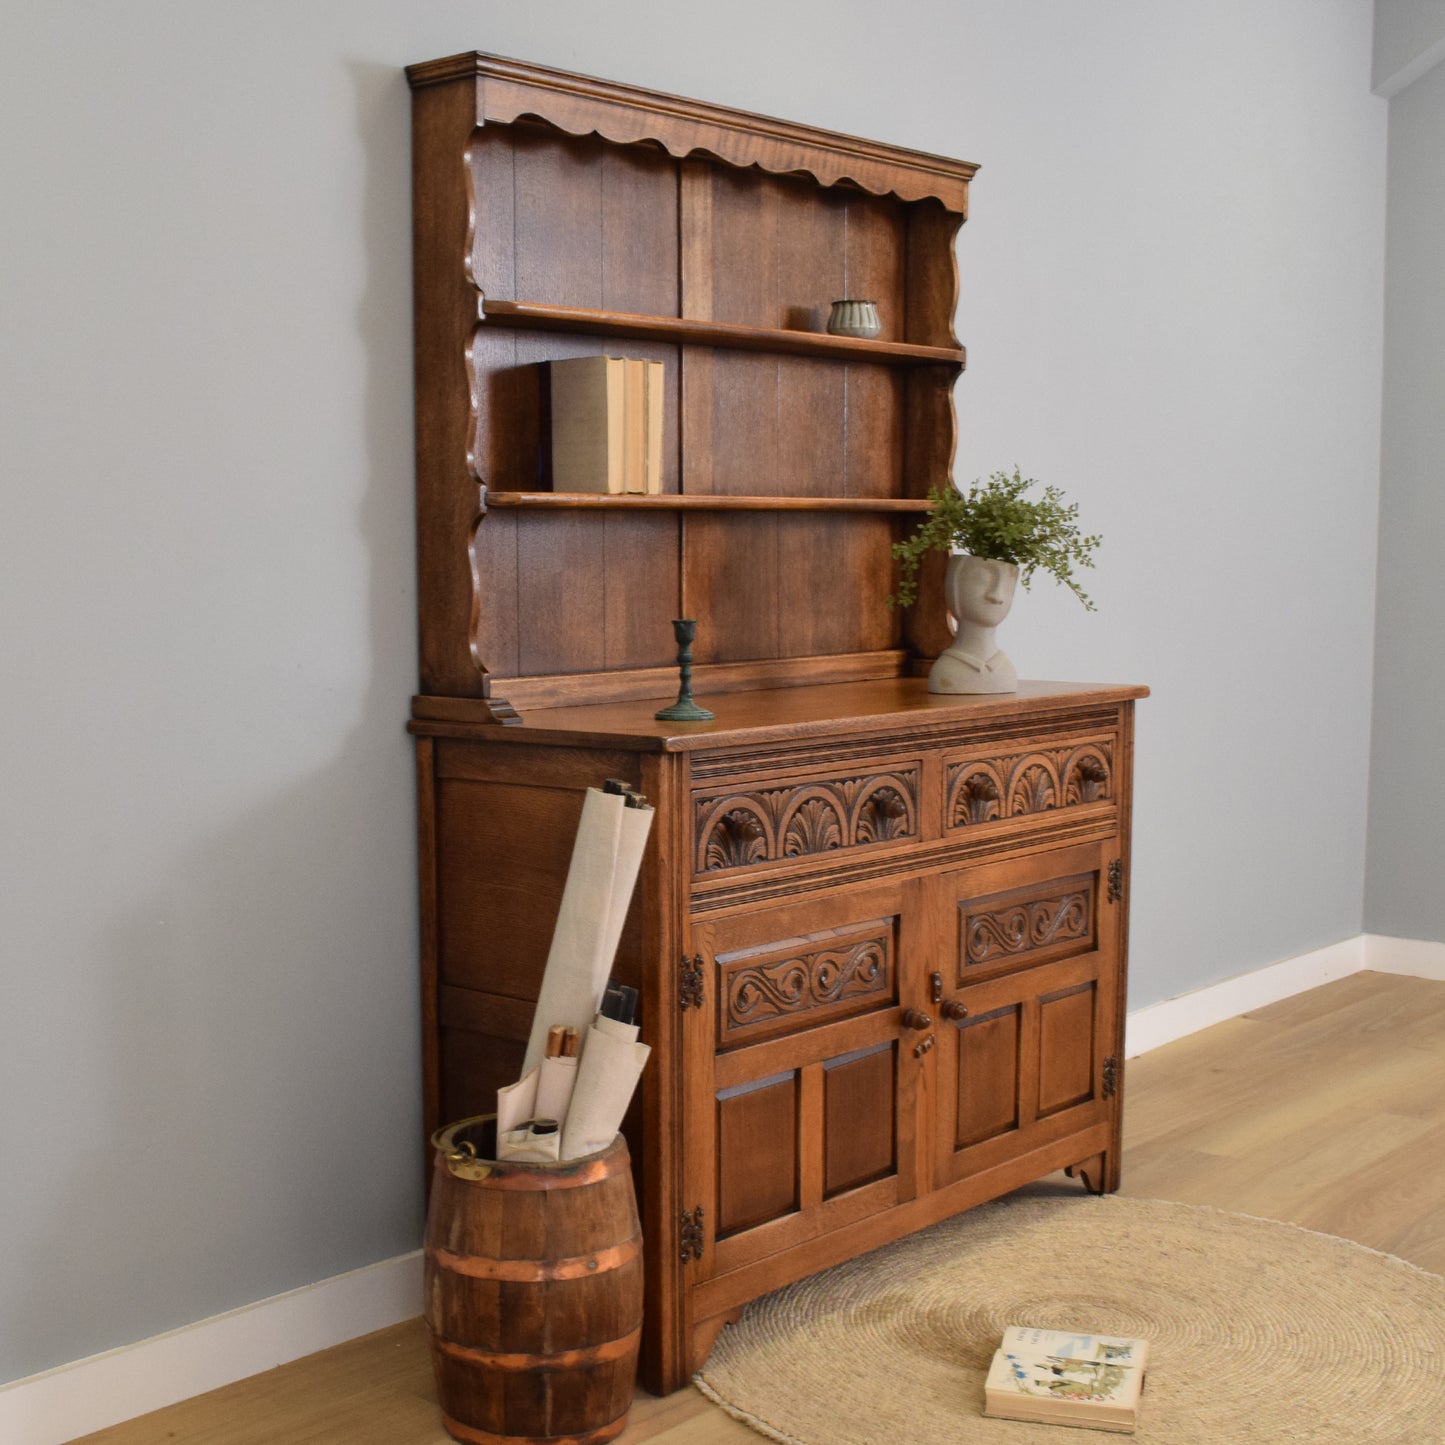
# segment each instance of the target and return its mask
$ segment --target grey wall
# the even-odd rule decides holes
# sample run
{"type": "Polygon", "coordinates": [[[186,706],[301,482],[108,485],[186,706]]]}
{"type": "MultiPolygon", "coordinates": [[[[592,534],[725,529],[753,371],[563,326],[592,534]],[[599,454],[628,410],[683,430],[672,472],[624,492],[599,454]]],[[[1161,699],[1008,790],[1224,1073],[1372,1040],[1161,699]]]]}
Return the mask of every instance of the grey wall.
{"type": "MultiPolygon", "coordinates": [[[[1442,582],[1442,541],[1445,537],[1445,212],[1445,65],[1437,63],[1390,100],[1384,394],[1377,631],[1365,921],[1369,932],[1445,943],[1445,707],[1445,588],[1442,582]]],[[[1425,53],[1445,39],[1445,4],[1434,6],[1435,31],[1417,31],[1413,38],[1425,53]]]]}
{"type": "Polygon", "coordinates": [[[0,1169],[0,1380],[20,1376],[416,1247],[420,1226],[412,781],[404,723],[414,678],[406,62],[480,47],[982,162],[962,249],[960,478],[1017,464],[1067,489],[1105,540],[1091,614],[1039,587],[1016,606],[1006,643],[1024,675],[1151,683],[1140,717],[1132,1004],[1146,1004],[1360,931],[1378,454],[1385,103],[1370,95],[1369,0],[1221,0],[1203,7],[1146,0],[944,0],[585,4],[313,0],[309,3],[0,3],[3,477],[0,763],[0,1169]]]}
{"type": "Polygon", "coordinates": [[[1375,21],[1372,84],[1377,95],[1393,96],[1445,56],[1445,0],[1375,0],[1375,21]]]}

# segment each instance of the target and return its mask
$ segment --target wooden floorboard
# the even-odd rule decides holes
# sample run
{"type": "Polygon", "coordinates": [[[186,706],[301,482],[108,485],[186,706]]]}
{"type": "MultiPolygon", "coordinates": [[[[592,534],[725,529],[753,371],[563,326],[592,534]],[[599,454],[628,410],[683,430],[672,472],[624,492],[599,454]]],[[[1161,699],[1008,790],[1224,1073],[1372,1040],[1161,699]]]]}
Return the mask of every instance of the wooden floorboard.
{"type": "MultiPolygon", "coordinates": [[[[1352,1239],[1445,1275],[1445,983],[1362,972],[1234,1019],[1138,1057],[1127,1065],[1123,1194],[1179,1200],[1285,1220],[1352,1239]]],[[[85,1445],[422,1445],[449,1445],[436,1408],[422,1323],[416,1319],[84,1438],[85,1445]]],[[[664,1399],[639,1393],[620,1445],[755,1445],[759,1437],[688,1388],[664,1399]]],[[[1034,1191],[1078,1190],[1059,1176],[1030,1187],[1034,1191]]]]}

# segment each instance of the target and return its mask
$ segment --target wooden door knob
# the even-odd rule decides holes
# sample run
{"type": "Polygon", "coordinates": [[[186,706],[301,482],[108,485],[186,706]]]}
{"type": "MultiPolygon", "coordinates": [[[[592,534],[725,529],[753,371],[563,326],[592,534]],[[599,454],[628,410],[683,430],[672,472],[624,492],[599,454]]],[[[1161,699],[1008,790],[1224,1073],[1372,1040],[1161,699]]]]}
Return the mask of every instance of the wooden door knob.
{"type": "Polygon", "coordinates": [[[942,1004],[941,1013],[945,1020],[954,1021],[959,1021],[967,1017],[969,1013],[968,1007],[957,1000],[950,1000],[942,1004]]]}
{"type": "Polygon", "coordinates": [[[902,1023],[907,1027],[914,1030],[925,1030],[932,1026],[932,1020],[930,1016],[915,1008],[909,1008],[902,1014],[902,1023]]]}

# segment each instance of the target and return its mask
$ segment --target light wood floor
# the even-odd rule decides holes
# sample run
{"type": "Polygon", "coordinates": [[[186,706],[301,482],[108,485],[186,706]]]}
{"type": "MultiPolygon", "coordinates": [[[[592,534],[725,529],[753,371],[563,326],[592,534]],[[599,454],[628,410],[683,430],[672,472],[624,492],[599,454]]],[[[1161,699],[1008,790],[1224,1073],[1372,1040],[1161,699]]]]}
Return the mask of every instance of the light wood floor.
{"type": "MultiPolygon", "coordinates": [[[[1122,1193],[1206,1204],[1295,1223],[1350,1238],[1445,1275],[1445,984],[1364,972],[1213,1027],[1129,1062],[1122,1193]]],[[[422,1324],[417,1319],[84,1438],[87,1445],[394,1445],[450,1445],[436,1410],[422,1324]]],[[[760,1438],[688,1388],[664,1399],[640,1394],[619,1445],[756,1445],[760,1438]]],[[[1031,1190],[1079,1189],[1059,1176],[1031,1190]]]]}

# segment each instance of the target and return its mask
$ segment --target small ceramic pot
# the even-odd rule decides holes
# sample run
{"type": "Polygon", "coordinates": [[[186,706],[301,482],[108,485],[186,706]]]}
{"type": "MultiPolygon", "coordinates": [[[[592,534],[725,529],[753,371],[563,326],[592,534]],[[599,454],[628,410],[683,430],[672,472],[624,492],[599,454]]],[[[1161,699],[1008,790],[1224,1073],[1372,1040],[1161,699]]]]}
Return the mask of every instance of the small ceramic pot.
{"type": "Polygon", "coordinates": [[[826,329],[831,334],[866,339],[871,339],[878,336],[881,326],[876,303],[870,300],[851,299],[833,301],[826,329]]]}

